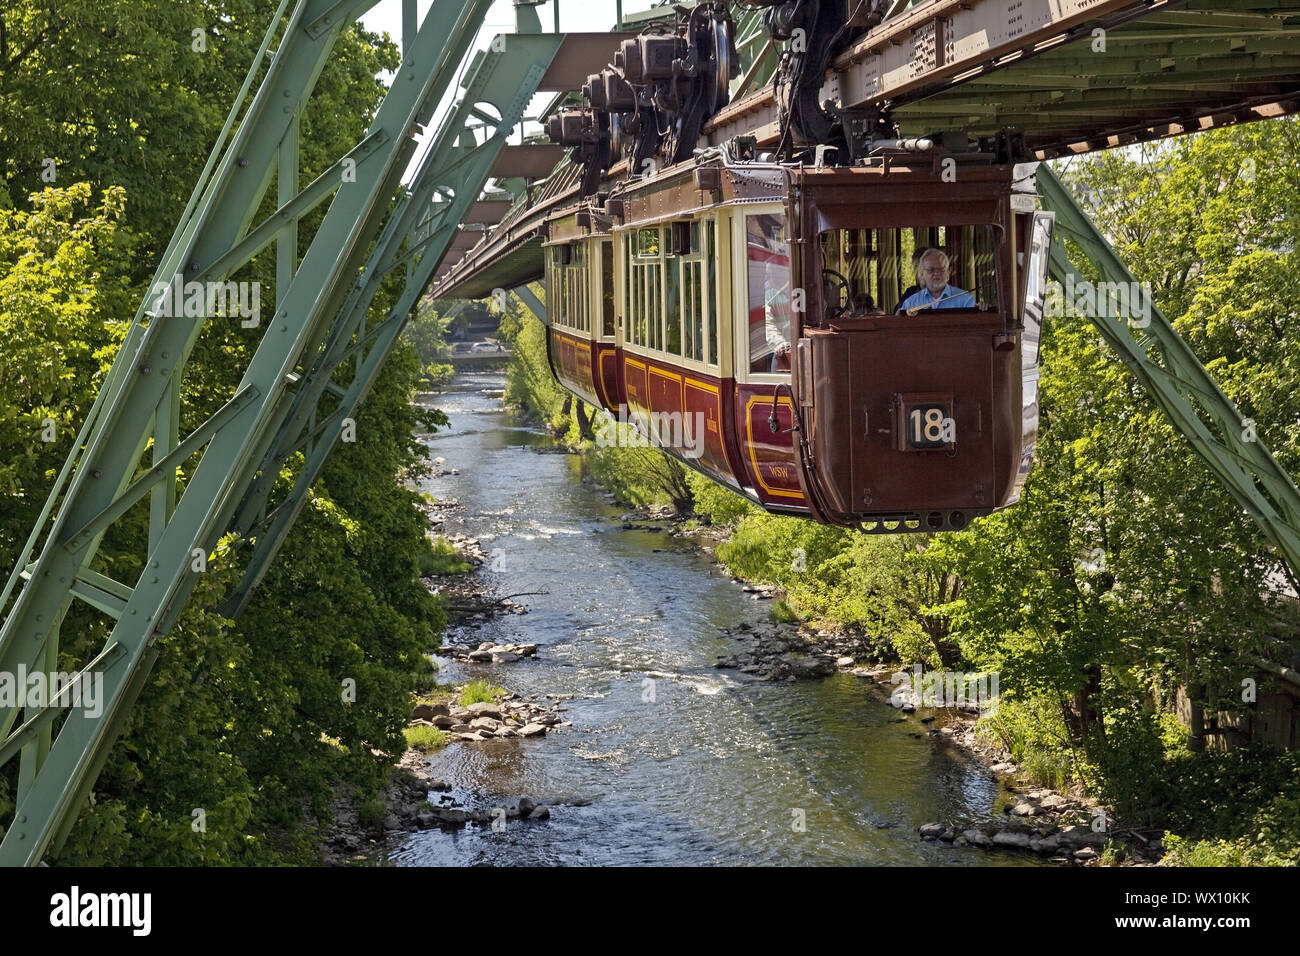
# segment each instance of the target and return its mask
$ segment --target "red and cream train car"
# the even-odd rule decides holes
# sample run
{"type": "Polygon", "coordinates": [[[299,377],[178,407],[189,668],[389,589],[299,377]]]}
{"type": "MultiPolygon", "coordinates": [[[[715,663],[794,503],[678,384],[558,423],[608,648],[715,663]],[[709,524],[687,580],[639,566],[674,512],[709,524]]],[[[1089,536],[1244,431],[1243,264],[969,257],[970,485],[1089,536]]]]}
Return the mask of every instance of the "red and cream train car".
{"type": "Polygon", "coordinates": [[[954,184],[933,158],[823,170],[761,162],[735,162],[718,149],[649,178],[633,180],[548,220],[545,247],[549,357],[556,379],[584,401],[639,422],[666,451],[772,511],[795,513],[875,531],[951,530],[1017,499],[1032,457],[1037,421],[1037,347],[1051,218],[1034,212],[1033,178],[1015,167],[981,162],[962,167],[954,184]],[[962,306],[899,312],[919,278],[915,259],[926,250],[943,252],[962,306]]]}

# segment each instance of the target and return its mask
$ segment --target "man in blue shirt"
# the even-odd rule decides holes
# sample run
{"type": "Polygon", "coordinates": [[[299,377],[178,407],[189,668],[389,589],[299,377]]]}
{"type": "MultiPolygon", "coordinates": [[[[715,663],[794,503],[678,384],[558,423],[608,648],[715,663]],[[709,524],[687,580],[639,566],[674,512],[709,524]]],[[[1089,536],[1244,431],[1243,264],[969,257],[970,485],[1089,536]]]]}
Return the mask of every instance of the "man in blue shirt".
{"type": "Polygon", "coordinates": [[[972,294],[948,284],[950,259],[942,250],[930,248],[921,255],[916,264],[916,280],[921,289],[901,301],[896,311],[913,315],[923,310],[934,309],[977,309],[977,302],[972,294]]]}

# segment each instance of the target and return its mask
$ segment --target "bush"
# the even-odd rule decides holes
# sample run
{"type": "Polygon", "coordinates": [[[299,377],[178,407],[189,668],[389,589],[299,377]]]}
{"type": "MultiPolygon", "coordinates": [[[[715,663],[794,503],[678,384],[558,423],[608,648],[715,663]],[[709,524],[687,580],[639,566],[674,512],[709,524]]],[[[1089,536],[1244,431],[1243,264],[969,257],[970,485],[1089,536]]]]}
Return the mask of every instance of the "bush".
{"type": "Polygon", "coordinates": [[[1204,841],[1186,840],[1171,833],[1166,833],[1164,839],[1166,854],[1159,863],[1164,866],[1201,867],[1291,866],[1295,863],[1273,853],[1268,847],[1258,846],[1245,840],[1227,841],[1204,841]]]}
{"type": "Polygon", "coordinates": [[[426,753],[434,752],[443,748],[448,742],[446,735],[438,728],[429,726],[417,725],[404,728],[403,734],[408,748],[413,749],[426,753]]]}
{"type": "Polygon", "coordinates": [[[706,517],[713,525],[734,526],[746,517],[759,515],[762,511],[747,499],[719,483],[696,472],[689,472],[686,477],[687,483],[693,495],[695,514],[706,517]]]}
{"type": "Polygon", "coordinates": [[[996,715],[983,719],[979,729],[985,736],[994,736],[1010,753],[1025,775],[1032,783],[1057,789],[1064,789],[1079,776],[1059,707],[1055,702],[1043,697],[1032,698],[1026,701],[1008,699],[1004,693],[999,702],[996,715]]]}
{"type": "Polygon", "coordinates": [[[505,692],[502,687],[491,685],[482,679],[472,681],[462,689],[460,697],[461,706],[468,706],[473,703],[484,702],[493,702],[497,697],[505,692]]]}
{"type": "Polygon", "coordinates": [[[463,574],[472,570],[472,565],[462,557],[445,538],[439,537],[433,543],[430,551],[419,556],[418,564],[420,576],[438,576],[463,574]]]}
{"type": "Polygon", "coordinates": [[[387,813],[387,809],[382,797],[376,795],[361,803],[358,808],[358,822],[367,829],[374,830],[382,828],[384,819],[387,813]]]}

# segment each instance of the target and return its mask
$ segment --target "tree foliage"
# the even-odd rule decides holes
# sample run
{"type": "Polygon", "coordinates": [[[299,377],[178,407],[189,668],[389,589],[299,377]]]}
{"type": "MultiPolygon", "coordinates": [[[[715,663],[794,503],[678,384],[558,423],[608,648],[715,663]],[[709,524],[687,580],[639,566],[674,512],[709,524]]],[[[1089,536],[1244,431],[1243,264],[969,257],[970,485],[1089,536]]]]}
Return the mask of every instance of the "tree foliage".
{"type": "MultiPolygon", "coordinates": [[[[315,825],[327,821],[335,785],[341,780],[373,792],[402,747],[411,694],[427,677],[444,621],[440,606],[420,581],[419,568],[432,558],[417,495],[404,484],[424,468],[416,432],[446,420],[408,404],[421,367],[409,345],[401,345],[381,374],[357,417],[357,442],[339,445],[246,613],[232,624],[211,610],[238,580],[246,554],[233,539],[221,542],[176,628],[161,640],[154,669],[58,862],[68,864],[212,864],[314,860],[315,825]]],[[[0,16],[0,173],[0,331],[8,347],[0,353],[0,563],[11,568],[88,411],[277,4],[269,0],[52,1],[6,8],[0,16]],[[42,176],[47,156],[56,159],[54,184],[42,176]]],[[[302,117],[302,180],[307,182],[360,140],[384,91],[375,76],[398,62],[393,42],[352,27],[341,36],[302,117]]],[[[260,331],[211,318],[194,349],[183,384],[187,413],[181,432],[194,427],[232,394],[260,339],[260,331]]],[[[105,537],[96,568],[127,583],[139,576],[147,536],[147,505],[131,510],[105,537]]],[[[110,621],[84,604],[73,602],[62,629],[60,670],[75,669],[102,646],[110,621]]],[[[274,288],[274,251],[257,258],[237,276],[274,288]]],[[[0,824],[11,811],[17,761],[0,770],[0,824]]],[[[271,503],[284,496],[301,462],[287,461],[271,503]]],[[[375,311],[392,306],[400,279],[395,276],[376,298],[375,311]]],[[[307,245],[324,209],[303,222],[300,249],[307,245]]],[[[275,207],[271,189],[261,215],[275,207]]]]}

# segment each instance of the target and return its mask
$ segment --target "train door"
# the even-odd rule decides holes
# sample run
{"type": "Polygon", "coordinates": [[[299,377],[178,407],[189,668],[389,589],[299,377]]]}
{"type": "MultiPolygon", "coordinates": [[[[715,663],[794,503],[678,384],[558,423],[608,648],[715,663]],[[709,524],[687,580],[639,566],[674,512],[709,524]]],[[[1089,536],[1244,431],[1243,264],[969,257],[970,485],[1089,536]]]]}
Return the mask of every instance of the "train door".
{"type": "Polygon", "coordinates": [[[606,236],[593,243],[593,273],[592,280],[595,297],[593,304],[594,357],[593,366],[595,392],[605,408],[616,414],[619,406],[625,402],[619,366],[619,343],[616,314],[617,289],[616,280],[616,243],[613,237],[606,236]]]}
{"type": "Polygon", "coordinates": [[[733,407],[736,436],[748,485],[766,506],[803,507],[804,501],[795,466],[792,425],[791,371],[792,339],[796,311],[803,310],[807,298],[804,289],[795,286],[792,254],[785,208],[782,204],[738,207],[732,225],[732,254],[735,381],[733,407]]]}

